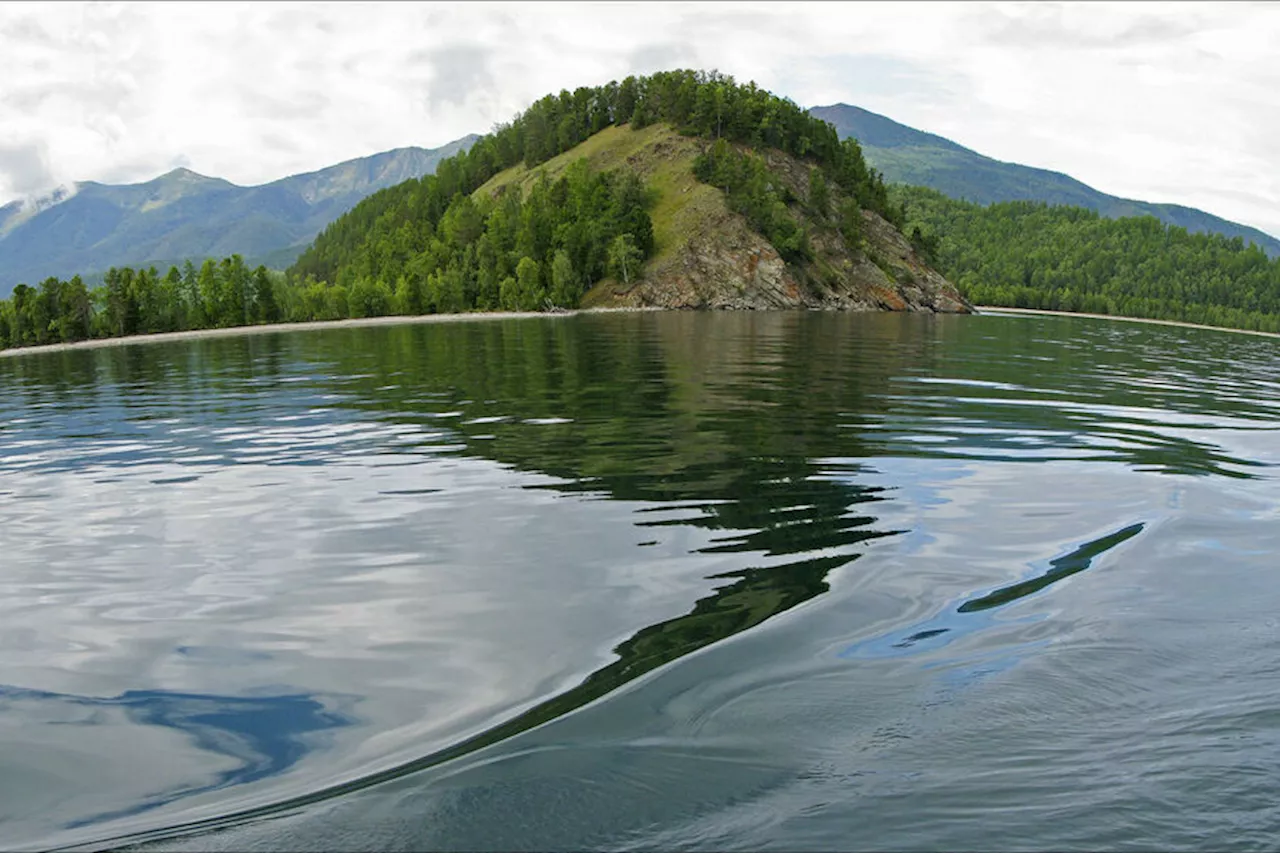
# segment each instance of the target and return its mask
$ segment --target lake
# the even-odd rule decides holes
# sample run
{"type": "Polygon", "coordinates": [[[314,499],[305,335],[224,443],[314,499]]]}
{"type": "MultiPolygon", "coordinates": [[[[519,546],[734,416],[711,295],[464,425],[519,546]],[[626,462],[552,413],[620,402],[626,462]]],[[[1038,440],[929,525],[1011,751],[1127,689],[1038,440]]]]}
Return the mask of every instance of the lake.
{"type": "Polygon", "coordinates": [[[784,850],[1271,849],[1280,833],[1280,483],[1280,341],[1214,331],[1068,317],[669,312],[592,315],[279,333],[27,355],[0,360],[0,837],[6,850],[112,846],[162,850],[396,850],[701,849],[784,850]]]}

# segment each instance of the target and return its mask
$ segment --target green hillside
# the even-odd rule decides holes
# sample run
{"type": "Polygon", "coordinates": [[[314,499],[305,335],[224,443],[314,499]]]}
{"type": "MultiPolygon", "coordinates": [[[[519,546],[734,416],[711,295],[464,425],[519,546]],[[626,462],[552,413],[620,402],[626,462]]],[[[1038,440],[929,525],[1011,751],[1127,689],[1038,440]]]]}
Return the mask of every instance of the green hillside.
{"type": "Polygon", "coordinates": [[[895,201],[905,206],[909,228],[919,230],[940,270],[975,304],[1105,314],[1187,322],[1280,333],[1280,259],[1268,257],[1258,246],[1218,234],[1194,234],[1149,216],[1109,219],[1087,208],[1022,201],[995,203],[987,206],[956,200],[928,188],[899,186],[892,188],[895,201]]]}
{"type": "Polygon", "coordinates": [[[672,71],[548,96],[465,151],[440,161],[434,174],[381,189],[329,224],[284,276],[246,264],[240,254],[167,270],[112,268],[96,288],[77,277],[16,286],[12,299],[0,301],[0,348],[170,331],[298,321],[481,310],[545,310],[590,304],[720,308],[790,307],[963,312],[969,310],[952,285],[925,263],[897,228],[902,208],[890,202],[887,186],[862,158],[858,144],[785,99],[714,73],[672,71]]]}
{"type": "Polygon", "coordinates": [[[885,184],[866,164],[856,141],[839,139],[834,129],[788,100],[721,75],[681,70],[547,96],[465,153],[440,163],[435,175],[376,192],[324,230],[288,274],[317,298],[335,288],[366,310],[446,311],[578,305],[585,293],[612,302],[597,286],[613,281],[616,297],[631,293],[633,280],[644,278],[638,303],[688,307],[836,306],[895,307],[963,308],[950,286],[914,260],[904,238],[890,250],[899,210],[889,204],[885,184]]]}
{"type": "Polygon", "coordinates": [[[843,104],[811,108],[810,113],[831,123],[843,137],[857,138],[869,165],[881,171],[888,182],[928,187],[953,198],[984,204],[1022,200],[1083,207],[1109,218],[1152,216],[1167,224],[1183,227],[1191,232],[1237,236],[1258,246],[1273,257],[1280,255],[1280,240],[1257,229],[1232,222],[1193,208],[1171,204],[1157,204],[1121,198],[1102,193],[1065,174],[992,159],[936,135],[920,131],[867,110],[843,104]]]}

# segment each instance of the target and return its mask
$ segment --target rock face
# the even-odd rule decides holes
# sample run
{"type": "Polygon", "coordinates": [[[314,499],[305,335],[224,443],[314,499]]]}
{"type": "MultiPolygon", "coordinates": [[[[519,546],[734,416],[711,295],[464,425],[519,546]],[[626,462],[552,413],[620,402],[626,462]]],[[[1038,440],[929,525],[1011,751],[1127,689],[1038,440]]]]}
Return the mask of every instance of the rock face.
{"type": "Polygon", "coordinates": [[[825,281],[787,264],[769,242],[742,222],[707,223],[706,231],[692,236],[676,258],[649,268],[642,279],[628,288],[612,283],[612,303],[619,306],[720,309],[773,309],[794,308],[869,311],[881,310],[968,314],[972,309],[949,281],[918,258],[907,240],[889,223],[873,212],[864,211],[869,243],[877,254],[867,252],[854,256],[835,240],[814,238],[816,254],[831,263],[832,274],[825,281]]]}
{"type": "MultiPolygon", "coordinates": [[[[850,251],[831,222],[813,217],[806,206],[809,166],[779,152],[764,155],[773,175],[789,189],[795,200],[789,210],[808,229],[815,259],[802,265],[787,264],[765,237],[751,228],[745,218],[727,208],[721,191],[701,185],[680,190],[689,201],[673,215],[680,238],[667,240],[668,248],[648,264],[641,278],[628,284],[606,281],[589,293],[588,304],[599,306],[711,309],[773,309],[794,308],[869,311],[879,310],[952,313],[968,313],[973,310],[952,284],[919,257],[905,237],[893,225],[874,212],[863,210],[865,242],[859,251],[850,251]]],[[[691,166],[697,143],[677,136],[655,144],[653,152],[670,161],[674,148],[691,166]]],[[[643,152],[627,159],[645,173],[643,152]]],[[[843,199],[832,189],[832,209],[843,199]]]]}

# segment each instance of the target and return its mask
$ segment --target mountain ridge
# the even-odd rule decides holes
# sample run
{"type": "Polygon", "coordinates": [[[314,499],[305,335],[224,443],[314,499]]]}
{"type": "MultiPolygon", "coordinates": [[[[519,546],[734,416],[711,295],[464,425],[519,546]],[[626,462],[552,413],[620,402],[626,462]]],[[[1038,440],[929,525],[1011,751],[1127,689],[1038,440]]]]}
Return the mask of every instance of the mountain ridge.
{"type": "Polygon", "coordinates": [[[315,171],[287,176],[264,184],[245,186],[180,167],[142,183],[108,184],[88,180],[56,191],[54,197],[30,202],[16,201],[0,207],[0,297],[18,283],[36,284],[47,277],[80,274],[93,280],[113,265],[141,267],[236,254],[278,268],[286,267],[326,225],[374,191],[431,173],[440,160],[466,149],[480,136],[472,134],[435,149],[404,147],[348,160],[315,171]]]}
{"type": "Polygon", "coordinates": [[[889,182],[929,187],[952,197],[985,205],[995,202],[1025,200],[1085,207],[1109,218],[1151,215],[1167,224],[1182,227],[1193,233],[1216,233],[1254,243],[1272,257],[1280,256],[1280,239],[1261,230],[1184,205],[1133,200],[1104,193],[1062,172],[1003,161],[983,155],[942,136],[913,128],[861,107],[841,103],[809,108],[810,113],[831,123],[842,137],[857,137],[869,165],[881,171],[889,182]]]}

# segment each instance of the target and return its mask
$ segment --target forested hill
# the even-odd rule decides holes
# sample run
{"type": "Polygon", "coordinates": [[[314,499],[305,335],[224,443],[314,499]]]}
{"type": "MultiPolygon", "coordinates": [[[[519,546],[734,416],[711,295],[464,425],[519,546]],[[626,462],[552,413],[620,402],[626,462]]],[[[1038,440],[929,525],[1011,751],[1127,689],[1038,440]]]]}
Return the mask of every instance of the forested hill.
{"type": "Polygon", "coordinates": [[[278,322],[497,309],[542,310],[590,305],[731,308],[793,307],[961,312],[970,310],[955,288],[926,263],[898,228],[903,218],[880,175],[866,166],[856,140],[840,140],[833,128],[785,99],[714,73],[673,71],[545,97],[508,124],[437,165],[435,174],[380,190],[331,223],[284,276],[247,263],[239,254],[167,270],[112,268],[96,288],[77,276],[20,286],[0,306],[0,348],[157,332],[278,322]]]}
{"type": "Polygon", "coordinates": [[[905,205],[909,227],[920,229],[923,249],[975,304],[1104,314],[1178,321],[1280,333],[1280,262],[1238,237],[1192,233],[1149,217],[1108,219],[1087,208],[1018,201],[983,206],[947,197],[928,188],[897,186],[891,190],[895,200],[905,205]]]}
{"type": "Polygon", "coordinates": [[[110,266],[170,266],[191,258],[198,266],[205,258],[238,254],[279,269],[288,266],[323,227],[373,191],[431,172],[439,161],[467,148],[477,137],[469,136],[436,149],[404,148],[339,163],[318,171],[292,176],[259,186],[242,187],[181,168],[142,184],[112,185],[84,181],[73,195],[64,192],[32,207],[15,202],[0,208],[0,296],[8,293],[16,283],[36,284],[51,276],[81,275],[87,280],[99,279],[110,266]]]}
{"type": "Polygon", "coordinates": [[[334,288],[369,312],[405,305],[410,312],[556,306],[642,304],[672,307],[834,307],[907,310],[966,310],[950,285],[921,262],[895,226],[901,222],[880,175],[866,165],[857,141],[839,138],[834,128],[787,100],[720,74],[680,70],[548,95],[468,150],[439,164],[434,175],[379,191],[327,227],[288,273],[303,289],[334,288]]]}
{"type": "Polygon", "coordinates": [[[935,134],[922,132],[865,109],[844,104],[811,108],[810,113],[831,123],[842,137],[858,138],[868,164],[881,171],[887,181],[936,189],[949,197],[982,203],[1023,200],[1082,207],[1096,211],[1106,218],[1153,216],[1164,223],[1182,227],[1191,232],[1238,236],[1257,245],[1273,257],[1280,255],[1280,240],[1250,226],[1232,222],[1194,208],[1125,199],[1105,194],[1067,175],[1058,172],[995,160],[935,134]]]}

